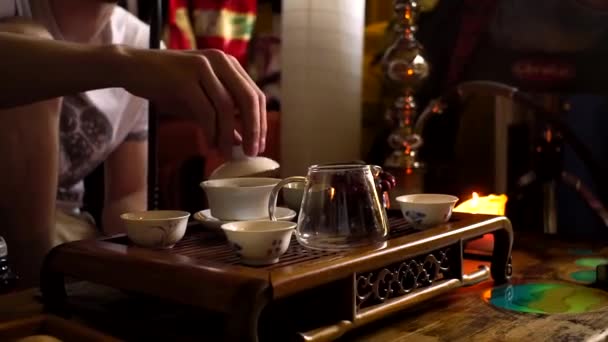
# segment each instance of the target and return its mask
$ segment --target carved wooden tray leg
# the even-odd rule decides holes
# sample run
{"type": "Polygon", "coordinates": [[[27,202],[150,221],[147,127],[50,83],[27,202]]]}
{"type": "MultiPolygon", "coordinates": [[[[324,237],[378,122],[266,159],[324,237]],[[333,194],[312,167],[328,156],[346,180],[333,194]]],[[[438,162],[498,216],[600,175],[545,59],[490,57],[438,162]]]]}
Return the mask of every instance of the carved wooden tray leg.
{"type": "Polygon", "coordinates": [[[45,259],[42,267],[40,288],[43,300],[45,306],[45,310],[61,316],[66,316],[68,312],[67,309],[67,295],[65,285],[65,278],[63,274],[56,271],[53,266],[54,262],[55,250],[52,250],[45,259]]]}
{"type": "Polygon", "coordinates": [[[233,312],[226,317],[225,336],[225,341],[246,342],[259,342],[258,329],[259,319],[262,312],[270,300],[270,290],[267,286],[263,288],[245,287],[240,292],[240,298],[236,299],[236,304],[233,312]]]}
{"type": "Polygon", "coordinates": [[[510,221],[504,217],[503,224],[503,228],[493,232],[494,240],[494,245],[491,264],[491,273],[492,277],[496,283],[503,283],[509,281],[512,275],[512,268],[511,253],[513,242],[513,232],[510,221]]]}

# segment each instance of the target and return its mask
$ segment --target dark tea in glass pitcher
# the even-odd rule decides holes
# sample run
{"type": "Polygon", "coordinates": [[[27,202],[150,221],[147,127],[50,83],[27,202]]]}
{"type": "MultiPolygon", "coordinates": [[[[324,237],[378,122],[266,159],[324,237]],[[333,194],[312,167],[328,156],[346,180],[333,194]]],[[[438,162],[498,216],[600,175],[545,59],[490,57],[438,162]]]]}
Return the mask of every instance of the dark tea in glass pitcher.
{"type": "Polygon", "coordinates": [[[304,182],[304,192],[300,209],[296,234],[298,241],[304,246],[316,249],[331,250],[337,250],[383,243],[388,235],[388,227],[382,192],[378,190],[381,181],[378,177],[382,170],[379,166],[355,164],[332,164],[310,166],[306,177],[290,177],[283,180],[274,188],[270,197],[269,208],[269,215],[273,220],[276,207],[276,202],[279,191],[287,184],[294,182],[304,182]]]}

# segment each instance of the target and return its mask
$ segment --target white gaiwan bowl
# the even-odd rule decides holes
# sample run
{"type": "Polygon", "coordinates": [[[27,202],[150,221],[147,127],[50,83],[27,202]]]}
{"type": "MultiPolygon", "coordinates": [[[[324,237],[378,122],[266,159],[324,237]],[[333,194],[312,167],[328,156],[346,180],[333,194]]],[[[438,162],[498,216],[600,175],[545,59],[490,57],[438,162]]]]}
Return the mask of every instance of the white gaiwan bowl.
{"type": "Polygon", "coordinates": [[[288,183],[285,187],[282,188],[282,193],[283,199],[287,207],[297,212],[299,212],[302,202],[305,184],[301,182],[296,182],[292,183],[288,183]]]}
{"type": "Polygon", "coordinates": [[[293,222],[283,221],[257,220],[259,221],[244,221],[227,223],[222,225],[222,229],[238,255],[241,259],[242,263],[255,266],[273,264],[279,261],[280,256],[284,254],[288,248],[294,231],[297,224],[293,222]]]}
{"type": "Polygon", "coordinates": [[[397,197],[396,200],[399,203],[402,214],[407,221],[418,228],[428,227],[448,222],[452,214],[455,205],[459,198],[454,196],[441,194],[411,194],[397,197]]]}
{"type": "Polygon", "coordinates": [[[273,178],[244,177],[242,178],[231,178],[211,180],[204,181],[200,184],[207,196],[210,212],[212,216],[220,220],[225,221],[257,220],[268,218],[268,204],[271,191],[281,179],[273,178]]]}
{"type": "Polygon", "coordinates": [[[190,215],[188,212],[180,211],[157,210],[139,212],[125,213],[120,216],[124,223],[127,231],[127,235],[132,242],[139,246],[153,248],[172,248],[176,243],[182,239],[185,233],[188,219],[190,215]]]}

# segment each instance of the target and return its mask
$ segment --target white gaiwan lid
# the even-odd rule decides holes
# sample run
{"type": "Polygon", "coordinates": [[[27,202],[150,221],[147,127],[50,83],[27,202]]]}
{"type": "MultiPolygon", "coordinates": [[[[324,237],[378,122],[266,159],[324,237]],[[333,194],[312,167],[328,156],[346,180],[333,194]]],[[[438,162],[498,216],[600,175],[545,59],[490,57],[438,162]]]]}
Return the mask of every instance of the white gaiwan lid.
{"type": "Polygon", "coordinates": [[[233,146],[232,159],[221,165],[211,173],[209,179],[214,179],[231,178],[253,176],[262,176],[277,170],[280,166],[278,162],[266,157],[262,157],[258,156],[254,157],[247,156],[244,152],[241,145],[233,146]]]}

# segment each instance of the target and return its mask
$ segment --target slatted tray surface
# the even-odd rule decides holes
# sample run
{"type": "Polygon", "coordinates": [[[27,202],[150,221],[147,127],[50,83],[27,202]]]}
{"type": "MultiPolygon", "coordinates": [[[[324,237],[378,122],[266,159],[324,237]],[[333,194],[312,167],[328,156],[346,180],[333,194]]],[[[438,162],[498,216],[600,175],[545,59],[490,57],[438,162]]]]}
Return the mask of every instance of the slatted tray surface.
{"type": "MultiPolygon", "coordinates": [[[[293,235],[289,248],[281,257],[278,263],[264,266],[248,266],[242,265],[239,258],[234,251],[221,231],[210,230],[196,226],[191,226],[186,236],[171,249],[161,251],[161,252],[182,255],[198,260],[207,260],[229,265],[240,265],[265,270],[271,270],[287,266],[319,259],[337,259],[345,255],[347,252],[326,251],[309,249],[299,244],[293,235]]],[[[395,238],[414,233],[418,231],[414,228],[403,218],[394,215],[389,217],[389,239],[395,238]]],[[[122,245],[133,246],[132,242],[130,242],[126,236],[108,240],[122,245]]]]}

